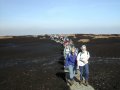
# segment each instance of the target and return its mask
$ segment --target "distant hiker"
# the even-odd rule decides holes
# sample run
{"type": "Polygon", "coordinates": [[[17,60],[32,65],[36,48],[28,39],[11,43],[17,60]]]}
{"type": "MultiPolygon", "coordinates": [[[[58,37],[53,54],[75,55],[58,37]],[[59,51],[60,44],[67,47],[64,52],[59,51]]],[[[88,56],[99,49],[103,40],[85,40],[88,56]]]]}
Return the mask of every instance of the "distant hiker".
{"type": "Polygon", "coordinates": [[[66,37],[64,37],[63,44],[64,47],[69,44],[69,39],[66,37]]]}
{"type": "Polygon", "coordinates": [[[74,81],[75,72],[77,63],[77,59],[76,61],[77,57],[75,53],[75,48],[72,48],[71,51],[72,52],[68,54],[66,60],[65,67],[67,67],[68,65],[70,79],[70,84],[73,85],[74,81]]]}
{"type": "Polygon", "coordinates": [[[72,48],[74,45],[72,40],[70,38],[69,44],[72,48]]]}
{"type": "Polygon", "coordinates": [[[83,82],[83,75],[84,73],[85,83],[86,87],[88,85],[89,71],[88,61],[90,57],[90,55],[88,51],[87,50],[85,45],[82,45],[81,50],[83,51],[79,53],[77,57],[77,65],[79,66],[80,74],[80,84],[84,83],[83,82]]]}
{"type": "MultiPolygon", "coordinates": [[[[75,48],[75,53],[77,57],[78,55],[78,50],[79,52],[78,48],[75,48]]],[[[77,74],[79,69],[79,66],[77,64],[75,74],[77,74]]]]}
{"type": "Polygon", "coordinates": [[[77,56],[78,54],[78,50],[79,52],[78,48],[75,48],[75,52],[77,56]]]}
{"type": "Polygon", "coordinates": [[[64,48],[65,47],[70,43],[68,41],[64,41],[63,44],[64,48]]]}
{"type": "Polygon", "coordinates": [[[64,57],[66,60],[67,55],[70,53],[71,49],[72,48],[68,45],[66,45],[64,49],[63,55],[64,53],[64,57]]]}

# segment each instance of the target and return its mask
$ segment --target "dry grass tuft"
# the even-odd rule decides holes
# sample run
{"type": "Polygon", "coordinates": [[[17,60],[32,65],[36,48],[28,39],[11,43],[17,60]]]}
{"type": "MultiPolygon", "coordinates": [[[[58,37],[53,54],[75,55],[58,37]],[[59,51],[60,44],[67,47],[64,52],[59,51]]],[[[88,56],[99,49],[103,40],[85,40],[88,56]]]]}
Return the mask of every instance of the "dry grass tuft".
{"type": "Polygon", "coordinates": [[[13,36],[0,36],[0,39],[8,39],[13,38],[13,36]]]}
{"type": "Polygon", "coordinates": [[[81,39],[79,40],[78,41],[78,42],[82,42],[85,43],[90,42],[90,39],[81,39]]]}

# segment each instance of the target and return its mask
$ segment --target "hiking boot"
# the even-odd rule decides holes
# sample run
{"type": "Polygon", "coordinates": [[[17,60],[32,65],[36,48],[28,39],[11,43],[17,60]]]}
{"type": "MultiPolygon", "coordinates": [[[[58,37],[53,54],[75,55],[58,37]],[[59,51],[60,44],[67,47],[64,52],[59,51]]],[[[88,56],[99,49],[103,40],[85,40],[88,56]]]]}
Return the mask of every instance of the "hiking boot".
{"type": "Polygon", "coordinates": [[[78,74],[76,71],[75,74],[78,74]]]}
{"type": "Polygon", "coordinates": [[[79,83],[80,85],[83,84],[83,80],[82,79],[79,83]]]}
{"type": "Polygon", "coordinates": [[[74,80],[70,80],[70,85],[72,86],[74,84],[74,80]]]}
{"type": "Polygon", "coordinates": [[[88,86],[88,80],[87,82],[86,80],[84,85],[87,86],[88,86]]]}

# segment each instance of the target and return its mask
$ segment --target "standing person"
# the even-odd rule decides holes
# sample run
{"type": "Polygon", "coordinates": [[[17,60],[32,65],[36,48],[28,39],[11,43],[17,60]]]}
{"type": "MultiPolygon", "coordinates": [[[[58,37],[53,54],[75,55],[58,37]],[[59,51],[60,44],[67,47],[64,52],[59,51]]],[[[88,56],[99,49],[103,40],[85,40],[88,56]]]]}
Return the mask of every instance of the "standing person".
{"type": "Polygon", "coordinates": [[[88,84],[89,72],[89,68],[88,61],[90,57],[90,55],[88,51],[87,50],[85,45],[82,45],[81,50],[83,51],[79,53],[77,57],[77,65],[79,66],[80,74],[80,84],[84,83],[83,82],[83,74],[84,72],[85,83],[86,87],[88,84]]]}
{"type": "Polygon", "coordinates": [[[65,60],[67,56],[70,52],[71,50],[71,47],[68,45],[66,45],[63,52],[65,60]]]}
{"type": "Polygon", "coordinates": [[[74,80],[75,72],[77,63],[77,59],[76,61],[77,57],[75,53],[75,48],[72,48],[71,51],[71,53],[67,55],[65,66],[66,68],[68,66],[69,71],[70,83],[72,86],[74,84],[74,80]]]}
{"type": "Polygon", "coordinates": [[[72,40],[70,38],[69,44],[72,48],[74,45],[72,40]]]}
{"type": "MultiPolygon", "coordinates": [[[[76,69],[75,74],[77,74],[79,70],[79,66],[77,65],[76,64],[76,69]]],[[[75,53],[77,57],[78,55],[78,50],[79,52],[78,48],[75,48],[75,53]]]]}
{"type": "Polygon", "coordinates": [[[75,52],[77,56],[78,54],[78,50],[79,52],[78,48],[75,48],[75,52]]]}

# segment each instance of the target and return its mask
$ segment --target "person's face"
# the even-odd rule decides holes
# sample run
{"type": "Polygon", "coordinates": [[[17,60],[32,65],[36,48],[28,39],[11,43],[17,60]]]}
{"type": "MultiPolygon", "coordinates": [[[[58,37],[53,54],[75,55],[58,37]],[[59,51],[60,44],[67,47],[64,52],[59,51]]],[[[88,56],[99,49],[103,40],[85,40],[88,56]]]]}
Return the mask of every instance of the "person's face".
{"type": "Polygon", "coordinates": [[[76,49],[72,49],[71,51],[73,55],[75,51],[75,50],[76,49]]]}
{"type": "Polygon", "coordinates": [[[83,52],[87,50],[86,49],[85,47],[81,47],[81,49],[83,52]]]}
{"type": "Polygon", "coordinates": [[[68,45],[66,45],[66,48],[68,48],[68,45]]]}

